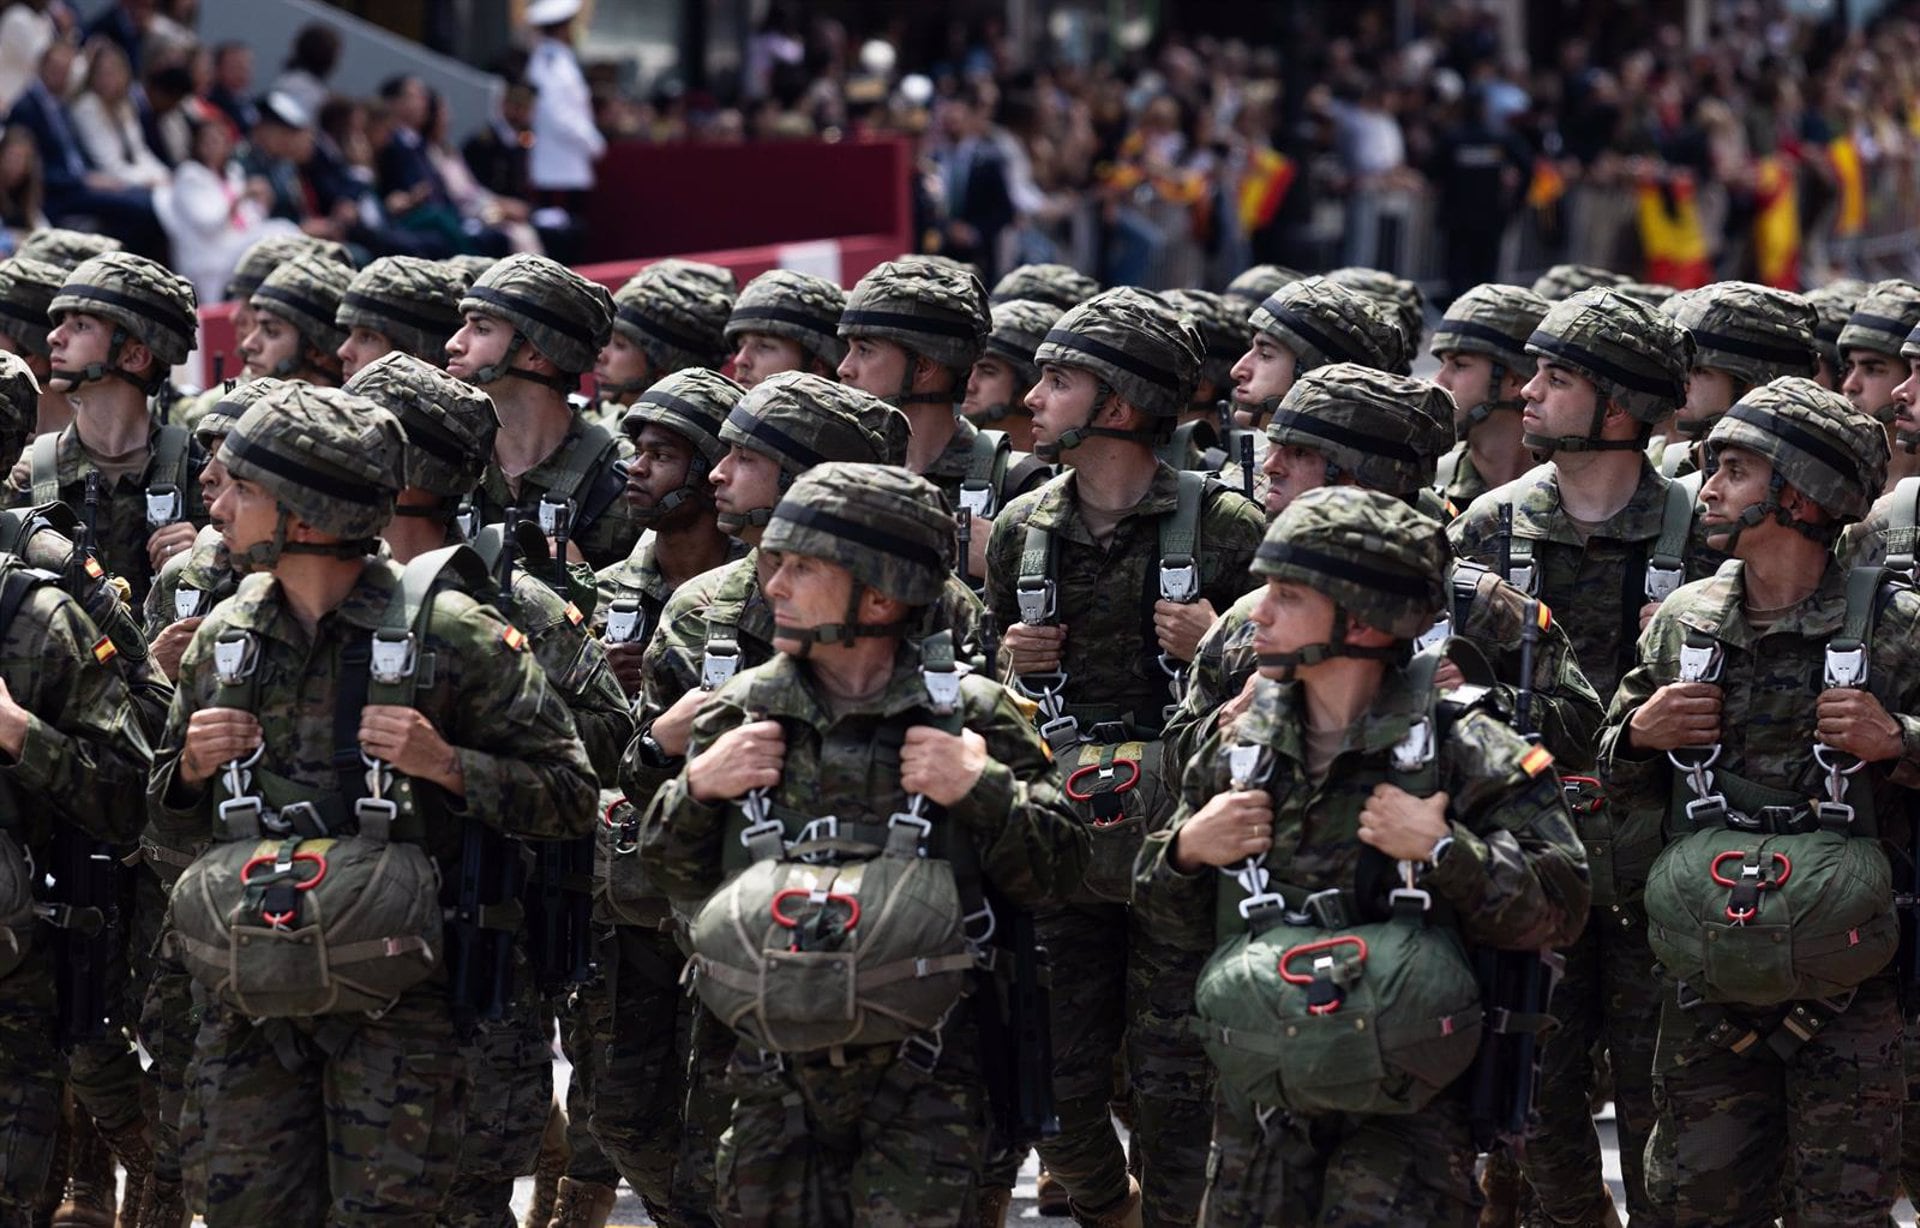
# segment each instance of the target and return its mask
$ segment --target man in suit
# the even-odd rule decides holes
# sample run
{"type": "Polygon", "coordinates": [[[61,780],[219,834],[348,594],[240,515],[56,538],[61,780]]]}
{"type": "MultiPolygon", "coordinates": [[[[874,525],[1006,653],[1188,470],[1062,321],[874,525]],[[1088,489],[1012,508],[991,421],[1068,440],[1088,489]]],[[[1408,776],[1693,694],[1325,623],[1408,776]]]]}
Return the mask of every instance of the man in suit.
{"type": "Polygon", "coordinates": [[[996,280],[998,236],[1015,218],[1003,157],[989,135],[992,101],[970,82],[953,98],[942,104],[941,122],[948,143],[936,156],[945,190],[947,218],[943,228],[942,254],[975,264],[988,284],[996,280]]]}

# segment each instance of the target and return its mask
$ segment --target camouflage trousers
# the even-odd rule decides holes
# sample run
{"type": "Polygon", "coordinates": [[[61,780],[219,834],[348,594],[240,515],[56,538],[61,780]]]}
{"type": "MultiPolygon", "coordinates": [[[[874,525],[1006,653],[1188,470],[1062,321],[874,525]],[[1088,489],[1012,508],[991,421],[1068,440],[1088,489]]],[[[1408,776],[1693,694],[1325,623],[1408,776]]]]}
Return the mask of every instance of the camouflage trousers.
{"type": "Polygon", "coordinates": [[[1216,1115],[1213,1147],[1208,1160],[1202,1222],[1209,1228],[1378,1228],[1471,1228],[1477,1222],[1479,1196],[1474,1184],[1475,1158],[1464,1101],[1448,1094],[1418,1113],[1400,1116],[1324,1115],[1298,1118],[1274,1111],[1264,1123],[1223,1109],[1216,1115]]]}
{"type": "Polygon", "coordinates": [[[1637,1228],[1657,1228],[1671,1222],[1659,1200],[1649,1200],[1643,1173],[1644,1149],[1654,1121],[1651,1074],[1661,991],[1642,922],[1612,909],[1594,910],[1578,942],[1564,951],[1567,972],[1554,991],[1551,1010],[1559,1026],[1546,1040],[1542,1054],[1537,1123],[1528,1136],[1520,1162],[1544,1216],[1567,1225],[1601,1225],[1607,1212],[1598,1137],[1593,1123],[1590,1095],[1596,1076],[1593,1053],[1598,1046],[1610,1052],[1620,1156],[1629,1214],[1637,1228]]]}
{"type": "Polygon", "coordinates": [[[893,1045],[846,1050],[839,1065],[827,1054],[791,1056],[785,1062],[763,1061],[757,1051],[744,1044],[728,1075],[735,1099],[730,1125],[721,1140],[717,1160],[721,1218],[733,1228],[846,1225],[862,1228],[942,1228],[971,1223],[986,1131],[985,1094],[974,1057],[977,1041],[962,1004],[947,1025],[942,1054],[929,1072],[916,1070],[893,1045]]]}
{"type": "Polygon", "coordinates": [[[573,989],[564,1002],[560,1016],[561,1047],[572,1068],[566,1097],[568,1162],[564,1175],[577,1182],[614,1187],[621,1181],[620,1173],[592,1131],[590,1120],[601,1050],[611,1026],[611,1003],[605,975],[611,960],[611,945],[605,933],[596,934],[596,961],[601,974],[573,989]]]}
{"type": "Polygon", "coordinates": [[[189,1197],[200,1195],[208,1228],[301,1228],[324,1225],[379,1225],[383,1228],[430,1228],[451,1186],[460,1152],[468,1082],[443,990],[432,987],[410,993],[379,1019],[358,1015],[268,1021],[258,1024],[225,1006],[208,1006],[197,1037],[189,1110],[181,1125],[189,1197]]]}
{"type": "Polygon", "coordinates": [[[0,1228],[31,1228],[34,1208],[51,1167],[62,1111],[64,1066],[55,1039],[56,994],[53,959],[44,942],[37,942],[24,964],[0,983],[0,1228]]]}
{"type": "Polygon", "coordinates": [[[152,1142],[156,1179],[170,1184],[181,1181],[180,1127],[200,1013],[190,976],[179,962],[168,958],[157,961],[149,983],[140,1018],[139,1035],[152,1060],[147,1072],[154,1099],[152,1142]]]}
{"type": "Polygon", "coordinates": [[[720,1204],[718,1167],[720,1142],[732,1119],[735,1100],[730,1073],[739,1044],[737,1036],[695,998],[685,1002],[690,1015],[691,1051],[686,1068],[687,1088],[684,1109],[683,1135],[676,1174],[677,1195],[682,1205],[717,1220],[720,1204]]]}
{"type": "MultiPolygon", "coordinates": [[[[1169,1228],[1193,1224],[1203,1183],[1213,1110],[1213,1072],[1199,1043],[1188,1031],[1195,981],[1207,955],[1174,949],[1143,929],[1132,910],[1119,905],[1074,906],[1036,917],[1037,936],[1051,956],[1053,1080],[1062,1133],[1037,1146],[1044,1163],[1080,1206],[1096,1211],[1127,1196],[1128,1158],[1111,1123],[1116,1061],[1124,1057],[1128,1088],[1125,1096],[1142,1188],[1144,1223],[1169,1228]]],[[[1010,1186],[1022,1156],[999,1155],[985,1182],[1002,1188],[1010,1186]]]]}
{"type": "Polygon", "coordinates": [[[1670,981],[1665,992],[1654,1071],[1658,1121],[1646,1156],[1649,1192],[1681,1228],[1743,1228],[1773,1224],[1781,1213],[1797,1228],[1880,1227],[1896,1197],[1901,1121],[1906,1095],[1900,1018],[1892,976],[1881,976],[1860,987],[1851,1004],[1784,1060],[1764,1041],[1785,1014],[1785,1009],[1728,1012],[1729,1021],[1754,1027],[1761,1039],[1739,1054],[1710,1040],[1712,1011],[1680,1008],[1670,981]]]}
{"type": "Polygon", "coordinates": [[[591,1113],[592,1131],[622,1175],[641,1198],[655,1222],[669,1228],[709,1224],[713,1197],[711,1177],[698,1182],[683,1162],[704,1155],[709,1175],[712,1169],[710,1150],[725,1122],[705,1132],[682,1129],[688,1093],[694,1005],[678,982],[684,959],[669,930],[621,926],[606,945],[606,990],[596,1031],[605,1039],[594,1047],[596,1064],[591,1113]],[[697,1137],[712,1140],[703,1146],[693,1142],[697,1137]]]}
{"type": "Polygon", "coordinates": [[[472,1079],[466,1095],[465,1123],[454,1180],[435,1222],[442,1228],[516,1228],[510,1205],[516,1179],[535,1170],[553,1096],[553,1065],[550,1041],[552,1015],[546,999],[531,987],[522,965],[512,1008],[504,1019],[479,1023],[471,1041],[462,1046],[462,1055],[472,1079]]]}

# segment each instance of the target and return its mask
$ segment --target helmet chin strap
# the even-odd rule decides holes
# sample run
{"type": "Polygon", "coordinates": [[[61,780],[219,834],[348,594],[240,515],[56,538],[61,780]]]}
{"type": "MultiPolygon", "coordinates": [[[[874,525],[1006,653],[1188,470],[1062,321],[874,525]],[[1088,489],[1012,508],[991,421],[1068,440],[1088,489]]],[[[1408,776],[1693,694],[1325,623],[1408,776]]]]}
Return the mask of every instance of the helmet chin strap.
{"type": "Polygon", "coordinates": [[[283,506],[277,508],[275,527],[271,539],[253,543],[240,551],[229,551],[232,567],[241,574],[271,571],[284,556],[300,554],[348,559],[358,559],[378,551],[379,543],[376,538],[363,538],[324,543],[292,542],[286,536],[293,515],[283,506]]]}
{"type": "MultiPolygon", "coordinates": [[[[67,382],[67,393],[78,390],[81,385],[110,378],[117,378],[134,385],[145,395],[151,395],[158,390],[165,374],[155,379],[143,379],[117,366],[120,355],[128,336],[122,327],[115,326],[108,354],[103,362],[91,363],[78,370],[49,369],[48,381],[61,380],[67,382]]],[[[160,365],[155,358],[156,369],[160,365]]]]}
{"type": "MultiPolygon", "coordinates": [[[[708,489],[704,481],[704,470],[697,480],[688,482],[670,492],[650,508],[630,508],[630,513],[636,520],[650,524],[658,523],[678,509],[700,498],[708,489]]],[[[772,509],[767,509],[769,517],[772,509]]],[[[690,471],[689,478],[694,476],[690,471]]]]}
{"type": "Polygon", "coordinates": [[[510,365],[525,342],[524,334],[515,330],[506,350],[496,362],[474,369],[469,382],[479,386],[496,383],[507,378],[516,378],[550,387],[565,396],[577,388],[577,378],[570,383],[561,375],[548,375],[510,365]]]}
{"type": "Polygon", "coordinates": [[[603,400],[612,397],[619,397],[642,393],[652,386],[652,382],[644,379],[617,381],[599,378],[596,382],[596,399],[603,400]]]}
{"type": "Polygon", "coordinates": [[[1281,403],[1282,397],[1267,397],[1258,401],[1250,402],[1229,398],[1229,403],[1234,411],[1247,414],[1250,420],[1250,427],[1261,427],[1281,403]]]}
{"type": "Polygon", "coordinates": [[[1813,524],[1800,520],[1780,504],[1779,499],[1786,482],[1776,470],[1769,475],[1768,492],[1764,500],[1747,505],[1730,525],[1708,527],[1704,534],[1710,545],[1724,537],[1724,544],[1716,547],[1729,555],[1734,554],[1739,538],[1747,529],[1762,523],[1769,518],[1823,546],[1830,546],[1836,537],[1838,525],[1830,524],[1813,524]]]}
{"type": "Polygon", "coordinates": [[[1363,659],[1392,660],[1400,654],[1401,646],[1397,644],[1377,647],[1356,646],[1347,642],[1351,629],[1350,621],[1344,608],[1336,604],[1329,639],[1319,643],[1311,644],[1283,653],[1259,653],[1255,663],[1263,670],[1281,670],[1277,680],[1290,681],[1296,678],[1298,669],[1340,657],[1363,659]]]}
{"type": "Polygon", "coordinates": [[[851,643],[860,638],[900,637],[906,635],[912,626],[911,619],[882,624],[860,622],[858,618],[859,608],[866,586],[856,581],[851,587],[846,611],[841,622],[806,628],[799,628],[775,621],[775,638],[796,641],[800,647],[789,655],[801,658],[809,657],[815,644],[851,643]]]}
{"type": "Polygon", "coordinates": [[[1524,397],[1500,398],[1493,395],[1504,383],[1508,374],[1506,366],[1499,362],[1492,362],[1488,386],[1490,396],[1467,409],[1464,418],[1455,422],[1455,434],[1458,441],[1466,441],[1473,429],[1490,419],[1494,413],[1504,411],[1523,412],[1525,407],[1524,397]]]}
{"type": "Polygon", "coordinates": [[[1546,436],[1529,433],[1523,433],[1522,445],[1534,453],[1549,456],[1557,452],[1571,452],[1638,451],[1644,448],[1646,430],[1639,431],[1634,439],[1603,439],[1602,435],[1607,408],[1612,399],[1611,388],[1596,381],[1596,398],[1590,427],[1587,436],[1546,436]]]}
{"type": "Polygon", "coordinates": [[[1066,430],[1052,443],[1044,443],[1036,440],[1033,451],[1036,456],[1049,463],[1057,462],[1062,454],[1077,448],[1092,438],[1110,438],[1139,443],[1151,447],[1160,441],[1160,432],[1152,430],[1126,430],[1092,426],[1093,422],[1100,414],[1115,394],[1114,390],[1102,384],[1098,397],[1089,412],[1086,424],[1066,430]]]}

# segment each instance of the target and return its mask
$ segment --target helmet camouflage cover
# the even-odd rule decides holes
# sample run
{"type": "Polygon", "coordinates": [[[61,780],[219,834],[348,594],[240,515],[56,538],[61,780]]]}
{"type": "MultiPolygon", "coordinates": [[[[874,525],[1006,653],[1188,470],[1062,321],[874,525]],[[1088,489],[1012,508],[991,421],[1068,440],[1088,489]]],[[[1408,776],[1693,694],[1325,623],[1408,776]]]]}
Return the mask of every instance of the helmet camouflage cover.
{"type": "Polygon", "coordinates": [[[1249,309],[1256,307],[1284,287],[1302,279],[1304,275],[1292,269],[1275,264],[1259,264],[1246,269],[1230,281],[1224,292],[1228,296],[1242,301],[1249,309]]]}
{"type": "MultiPolygon", "coordinates": [[[[1727,446],[1743,447],[1765,458],[1772,467],[1775,481],[1769,504],[1777,503],[1779,484],[1792,485],[1842,524],[1863,518],[1885,483],[1889,455],[1884,430],[1871,415],[1855,409],[1845,397],[1802,377],[1781,377],[1746,394],[1714,424],[1706,442],[1712,452],[1727,446]]],[[[1775,508],[1762,504],[1762,514],[1775,508]]]]}
{"type": "Polygon", "coordinates": [[[1164,297],[1187,315],[1201,338],[1203,349],[1201,380],[1212,383],[1216,398],[1227,395],[1233,383],[1230,369],[1247,348],[1246,308],[1241,301],[1208,291],[1175,289],[1164,292],[1164,297]]]}
{"type": "Polygon", "coordinates": [[[1601,394],[1595,417],[1596,428],[1608,401],[1614,402],[1640,422],[1652,423],[1684,402],[1687,375],[1693,366],[1694,345],[1686,330],[1658,309],[1609,289],[1596,287],[1554,304],[1529,339],[1526,352],[1573,371],[1594,382],[1601,394]]]}
{"type": "Polygon", "coordinates": [[[16,354],[0,351],[0,450],[17,458],[36,429],[40,389],[37,381],[23,359],[16,354]]]}
{"type": "Polygon", "coordinates": [[[1815,334],[1820,355],[1826,360],[1829,368],[1837,374],[1842,372],[1842,358],[1839,348],[1839,336],[1859,302],[1870,288],[1866,282],[1848,278],[1834,281],[1825,286],[1806,292],[1803,296],[1815,310],[1816,318],[1815,334]]]}
{"type": "Polygon", "coordinates": [[[1812,306],[1800,295],[1748,282],[1726,281],[1679,293],[1665,302],[1659,309],[1686,329],[1695,343],[1693,367],[1726,371],[1747,388],[1756,387],[1782,375],[1809,375],[1816,367],[1814,328],[1816,318],[1812,306]]]}
{"type": "Polygon", "coordinates": [[[1666,284],[1632,281],[1626,281],[1615,287],[1623,295],[1657,307],[1662,305],[1679,292],[1675,287],[1666,284]]]}
{"type": "Polygon", "coordinates": [[[1036,365],[1057,364],[1088,369],[1137,409],[1154,418],[1173,419],[1188,407],[1198,382],[1203,345],[1197,329],[1176,305],[1160,294],[1131,287],[1120,287],[1103,292],[1063,314],[1034,353],[1036,365]]]}
{"type": "Polygon", "coordinates": [[[1315,451],[1327,461],[1329,485],[1345,474],[1366,487],[1407,499],[1434,482],[1437,460],[1454,442],[1452,402],[1445,390],[1424,379],[1389,374],[1355,364],[1334,364],[1303,375],[1282,399],[1265,431],[1275,445],[1291,445],[1315,451]]]}
{"type": "Polygon", "coordinates": [[[479,484],[490,459],[499,423],[492,399],[471,385],[410,354],[394,350],[361,368],[345,385],[345,391],[362,396],[396,416],[405,432],[404,485],[457,501],[479,484]]]}
{"type": "Polygon", "coordinates": [[[1552,305],[1548,301],[1525,287],[1495,283],[1476,285],[1452,301],[1435,330],[1428,349],[1435,358],[1454,352],[1483,354],[1512,372],[1531,372],[1535,362],[1526,349],[1527,342],[1552,305]]]}
{"type": "MultiPolygon", "coordinates": [[[[498,261],[475,281],[458,304],[463,316],[470,312],[500,319],[512,326],[518,337],[528,340],[565,375],[574,378],[591,369],[612,331],[613,298],[604,287],[543,256],[521,252],[498,261]]],[[[497,365],[504,369],[511,361],[511,350],[497,365]]]]}
{"type": "Polygon", "coordinates": [[[763,549],[828,560],[851,571],[855,583],[915,607],[932,604],[941,594],[953,563],[954,522],[932,482],[900,467],[880,464],[828,462],[808,470],[784,493],[774,510],[761,542],[763,549]]]}
{"type": "Polygon", "coordinates": [[[624,414],[621,427],[629,437],[637,437],[643,427],[651,424],[670,430],[686,440],[698,459],[702,470],[718,462],[729,446],[720,438],[724,422],[746,390],[732,380],[711,369],[695,367],[673,373],[652,384],[624,414]]]}
{"type": "Polygon", "coordinates": [[[298,233],[272,235],[256,242],[243,253],[228,281],[226,296],[229,301],[246,301],[273,270],[286,261],[298,255],[310,255],[342,266],[351,272],[354,266],[350,252],[342,244],[298,233]]]}
{"type": "Polygon", "coordinates": [[[217,453],[219,443],[249,407],[269,394],[282,387],[285,381],[270,377],[260,377],[248,381],[235,383],[220,394],[193,425],[194,438],[211,454],[217,453]]]}
{"type": "Polygon", "coordinates": [[[1062,311],[1068,310],[1102,291],[1098,280],[1067,265],[1055,263],[1035,263],[1018,266],[1002,276],[992,289],[989,302],[995,306],[1007,301],[1026,300],[1050,304],[1062,311]]]}
{"type": "Polygon", "coordinates": [[[287,321],[308,345],[331,356],[347,338],[347,329],[337,322],[342,301],[355,275],[345,266],[308,254],[297,254],[278,265],[252,294],[248,302],[257,311],[266,311],[287,321]]]}
{"type": "Polygon", "coordinates": [[[22,349],[43,357],[50,355],[49,335],[51,330],[49,311],[53,300],[65,283],[69,270],[55,264],[22,256],[0,262],[0,331],[13,338],[22,349]]]}
{"type": "Polygon", "coordinates": [[[1329,280],[1347,287],[1371,298],[1384,307],[1402,330],[1409,353],[1418,352],[1425,329],[1426,298],[1415,282],[1381,270],[1357,266],[1350,266],[1334,270],[1326,275],[1329,280]]]}
{"type": "MultiPolygon", "coordinates": [[[[191,284],[159,263],[130,253],[110,252],[85,261],[73,270],[49,305],[49,319],[56,322],[70,312],[91,314],[111,321],[131,337],[145,343],[165,369],[183,361],[195,346],[198,324],[196,301],[191,284]]],[[[155,382],[165,377],[164,369],[156,374],[155,382]]]]}
{"type": "Polygon", "coordinates": [[[1281,511],[1267,530],[1250,569],[1258,576],[1305,585],[1326,594],[1339,610],[1399,639],[1412,639],[1428,629],[1445,603],[1449,554],[1444,530],[1440,523],[1393,495],[1356,486],[1324,486],[1303,492],[1281,511]]]}
{"type": "Polygon", "coordinates": [[[663,259],[641,269],[614,294],[614,328],[643,350],[659,375],[693,366],[719,367],[726,359],[726,326],[739,290],[732,272],[720,266],[681,259],[663,259]]]}
{"type": "Polygon", "coordinates": [[[730,409],[719,433],[721,441],[772,457],[787,475],[797,475],[819,464],[833,460],[888,464],[903,463],[911,428],[902,413],[865,391],[804,372],[789,372],[775,374],[745,393],[730,409]]]}
{"type": "Polygon", "coordinates": [[[1624,275],[1596,266],[1565,262],[1551,267],[1534,282],[1533,291],[1552,302],[1562,301],[1582,291],[1597,287],[1619,287],[1631,280],[1624,275]]]}
{"type": "Polygon", "coordinates": [[[724,328],[725,344],[734,347],[743,333],[756,332],[788,339],[832,371],[845,356],[846,346],[837,333],[846,295],[840,287],[823,277],[794,270],[773,269],[752,279],[735,300],[724,328]]]}
{"type": "Polygon", "coordinates": [[[1333,362],[1350,362],[1398,374],[1410,373],[1410,350],[1399,324],[1371,298],[1317,275],[1292,282],[1274,293],[1253,310],[1248,321],[1251,332],[1264,332],[1277,339],[1297,357],[1296,374],[1333,362]]]}
{"type": "Polygon", "coordinates": [[[468,285],[468,278],[448,263],[407,256],[388,256],[377,259],[352,277],[339,303],[334,323],[342,330],[363,327],[386,336],[394,348],[442,367],[446,362],[445,344],[463,322],[457,306],[468,285]]]}
{"type": "Polygon", "coordinates": [[[1873,284],[1860,298],[1836,340],[1837,348],[1843,357],[1855,348],[1890,355],[1898,355],[1908,336],[1920,323],[1920,285],[1901,279],[1888,279],[1873,284]]]}
{"type": "Polygon", "coordinates": [[[992,311],[992,328],[985,341],[985,353],[1014,366],[1017,390],[1020,394],[1038,382],[1038,369],[1033,357],[1049,331],[1065,312],[1052,303],[1034,300],[1013,299],[994,304],[992,311]]]}
{"type": "Polygon", "coordinates": [[[848,294],[837,332],[842,339],[873,338],[889,341],[963,374],[977,358],[990,325],[989,304],[980,278],[956,265],[915,257],[883,263],[864,276],[848,294]]]}
{"type": "Polygon", "coordinates": [[[405,437],[396,417],[367,398],[349,391],[290,381],[253,404],[234,425],[220,448],[219,458],[235,479],[256,482],[286,511],[321,531],[349,542],[376,537],[392,516],[394,498],[404,483],[405,437]]]}
{"type": "Polygon", "coordinates": [[[107,235],[53,227],[44,227],[30,232],[20,245],[16,255],[53,264],[69,272],[92,257],[122,250],[122,241],[107,235]]]}

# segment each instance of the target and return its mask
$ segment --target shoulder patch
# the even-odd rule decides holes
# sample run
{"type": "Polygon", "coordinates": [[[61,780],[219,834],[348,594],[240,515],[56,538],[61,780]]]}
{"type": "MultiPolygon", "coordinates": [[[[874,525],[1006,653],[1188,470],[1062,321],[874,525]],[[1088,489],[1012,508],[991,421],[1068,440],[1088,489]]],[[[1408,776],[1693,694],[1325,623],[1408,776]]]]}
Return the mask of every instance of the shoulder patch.
{"type": "Polygon", "coordinates": [[[520,652],[525,650],[527,643],[527,636],[517,628],[509,624],[503,627],[501,634],[501,639],[511,651],[520,652]]]}
{"type": "Polygon", "coordinates": [[[1520,764],[1522,770],[1530,777],[1538,776],[1553,763],[1553,755],[1543,746],[1533,746],[1522,758],[1520,764]]]}
{"type": "Polygon", "coordinates": [[[92,646],[91,651],[97,662],[104,665],[112,660],[119,652],[109,637],[103,635],[92,646]]]}
{"type": "Polygon", "coordinates": [[[577,626],[583,622],[584,615],[573,601],[568,601],[564,610],[565,616],[570,623],[577,626]]]}
{"type": "Polygon", "coordinates": [[[90,579],[99,580],[106,574],[104,568],[95,557],[89,555],[85,558],[83,566],[85,573],[90,579]]]}

